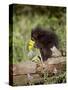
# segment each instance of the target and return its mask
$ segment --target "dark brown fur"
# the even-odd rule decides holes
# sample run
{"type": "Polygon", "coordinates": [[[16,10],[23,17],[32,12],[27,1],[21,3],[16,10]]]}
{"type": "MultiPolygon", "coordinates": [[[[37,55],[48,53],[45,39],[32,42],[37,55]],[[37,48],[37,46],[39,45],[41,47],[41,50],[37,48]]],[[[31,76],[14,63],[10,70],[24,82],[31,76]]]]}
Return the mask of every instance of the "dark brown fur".
{"type": "Polygon", "coordinates": [[[31,39],[35,41],[35,47],[40,49],[41,56],[43,61],[46,60],[50,57],[51,57],[52,53],[51,48],[54,46],[58,47],[58,38],[56,34],[50,29],[45,29],[37,27],[38,28],[34,28],[31,33],[31,39]]]}

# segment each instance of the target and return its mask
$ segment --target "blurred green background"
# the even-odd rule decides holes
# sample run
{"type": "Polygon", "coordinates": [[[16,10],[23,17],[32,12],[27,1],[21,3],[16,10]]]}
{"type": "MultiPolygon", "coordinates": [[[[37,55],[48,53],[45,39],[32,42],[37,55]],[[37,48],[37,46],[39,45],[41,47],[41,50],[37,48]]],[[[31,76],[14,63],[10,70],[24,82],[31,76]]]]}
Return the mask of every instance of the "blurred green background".
{"type": "MultiPolygon", "coordinates": [[[[10,40],[9,44],[10,50],[10,57],[11,59],[12,58],[12,49],[13,51],[13,56],[13,63],[19,63],[21,61],[28,60],[32,57],[29,57],[28,53],[29,53],[28,47],[28,43],[31,37],[31,32],[32,28],[37,27],[35,26],[39,26],[45,28],[54,28],[54,30],[58,36],[59,38],[59,48],[65,50],[66,48],[66,8],[64,7],[47,6],[42,6],[30,5],[27,5],[16,4],[12,5],[13,9],[12,7],[13,12],[12,14],[12,11],[10,11],[12,15],[11,16],[9,20],[10,21],[9,26],[10,31],[8,32],[10,32],[9,36],[10,40]],[[14,21],[12,22],[12,24],[10,20],[14,21]],[[12,42],[13,40],[13,44],[12,42]],[[12,47],[13,45],[13,48],[12,47]]],[[[36,54],[37,56],[38,51],[39,50],[34,49],[33,52],[34,57],[36,54]]],[[[10,58],[10,63],[12,62],[11,60],[10,58]]]]}

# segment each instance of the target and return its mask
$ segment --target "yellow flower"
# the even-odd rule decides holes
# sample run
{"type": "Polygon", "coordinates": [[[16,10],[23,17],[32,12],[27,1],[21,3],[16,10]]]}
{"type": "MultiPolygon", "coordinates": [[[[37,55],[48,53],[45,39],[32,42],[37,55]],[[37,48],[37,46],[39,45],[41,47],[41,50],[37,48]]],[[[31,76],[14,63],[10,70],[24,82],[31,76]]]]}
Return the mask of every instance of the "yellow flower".
{"type": "Polygon", "coordinates": [[[28,42],[28,49],[29,51],[33,49],[35,42],[31,40],[28,42]]]}

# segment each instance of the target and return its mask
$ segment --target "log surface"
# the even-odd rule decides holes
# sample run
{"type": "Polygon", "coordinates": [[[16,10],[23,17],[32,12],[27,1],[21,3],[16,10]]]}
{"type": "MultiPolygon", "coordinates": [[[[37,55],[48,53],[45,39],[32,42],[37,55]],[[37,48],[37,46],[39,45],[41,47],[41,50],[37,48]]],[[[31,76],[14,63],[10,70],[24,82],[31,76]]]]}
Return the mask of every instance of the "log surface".
{"type": "MultiPolygon", "coordinates": [[[[52,78],[54,75],[54,77],[57,76],[61,75],[59,76],[63,75],[62,76],[66,74],[62,74],[66,72],[66,57],[59,57],[55,58],[57,57],[53,57],[51,58],[50,58],[46,61],[44,63],[44,68],[41,63],[42,62],[37,63],[29,61],[22,63],[18,64],[14,64],[13,67],[14,68],[10,70],[11,72],[11,70],[14,72],[12,73],[11,74],[13,78],[13,84],[14,86],[18,85],[16,86],[21,85],[32,85],[43,84],[47,84],[48,81],[46,81],[47,77],[49,81],[49,78],[52,78]],[[28,78],[28,74],[30,74],[32,78],[30,79],[28,78]],[[45,75],[45,79],[44,77],[45,75]]],[[[66,78],[66,77],[67,76],[63,77],[66,78]]]]}

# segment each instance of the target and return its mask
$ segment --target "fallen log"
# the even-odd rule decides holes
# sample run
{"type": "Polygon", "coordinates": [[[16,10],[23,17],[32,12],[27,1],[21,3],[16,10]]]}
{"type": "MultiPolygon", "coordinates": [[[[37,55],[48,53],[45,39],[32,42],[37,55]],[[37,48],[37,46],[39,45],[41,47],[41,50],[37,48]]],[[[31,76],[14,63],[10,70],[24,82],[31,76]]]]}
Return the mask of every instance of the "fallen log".
{"type": "MultiPolygon", "coordinates": [[[[44,63],[44,67],[43,67],[41,62],[37,63],[30,61],[23,62],[18,64],[14,64],[12,65],[10,64],[9,68],[10,66],[10,71],[9,69],[10,73],[10,85],[12,82],[12,85],[27,85],[36,84],[40,84],[40,83],[44,84],[45,81],[43,76],[41,75],[47,74],[49,78],[50,77],[51,77],[55,75],[59,75],[64,72],[66,71],[66,57],[54,57],[50,58],[46,61],[44,63]]],[[[45,77],[47,77],[46,75],[45,77]]]]}

